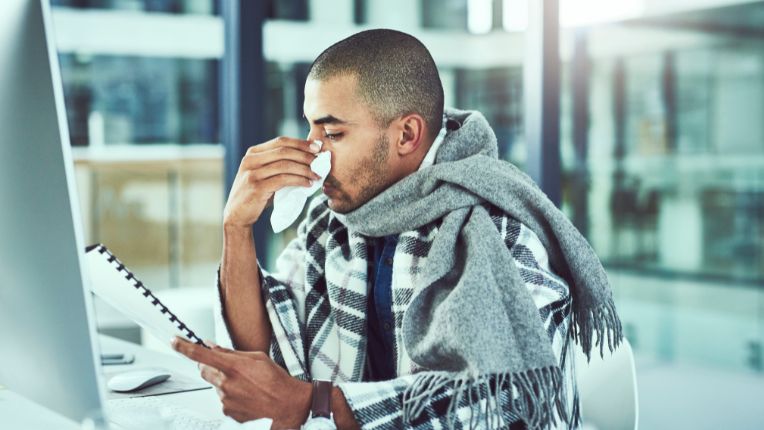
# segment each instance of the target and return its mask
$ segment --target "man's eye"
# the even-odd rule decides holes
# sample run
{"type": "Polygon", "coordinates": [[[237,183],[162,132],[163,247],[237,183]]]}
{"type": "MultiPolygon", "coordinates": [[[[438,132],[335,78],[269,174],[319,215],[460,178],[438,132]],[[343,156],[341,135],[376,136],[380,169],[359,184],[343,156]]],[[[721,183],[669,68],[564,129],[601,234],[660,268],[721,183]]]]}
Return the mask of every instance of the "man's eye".
{"type": "Polygon", "coordinates": [[[343,133],[330,133],[326,132],[324,135],[324,137],[329,139],[330,140],[334,141],[339,139],[341,137],[343,133]]]}

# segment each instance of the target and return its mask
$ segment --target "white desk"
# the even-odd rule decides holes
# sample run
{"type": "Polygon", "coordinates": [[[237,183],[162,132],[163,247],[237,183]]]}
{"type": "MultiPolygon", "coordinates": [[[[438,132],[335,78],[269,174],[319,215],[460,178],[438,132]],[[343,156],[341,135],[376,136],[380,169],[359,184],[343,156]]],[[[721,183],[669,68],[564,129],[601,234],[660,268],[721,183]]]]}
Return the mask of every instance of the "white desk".
{"type": "Polygon", "coordinates": [[[51,429],[62,430],[79,430],[80,426],[72,421],[29,400],[7,389],[0,389],[0,417],[2,417],[3,423],[2,428],[10,430],[47,430],[51,429]]]}
{"type": "MultiPolygon", "coordinates": [[[[70,430],[80,429],[80,425],[21,396],[7,389],[0,389],[0,416],[3,422],[1,426],[3,430],[70,430]]],[[[135,355],[135,363],[127,365],[104,366],[109,372],[144,367],[163,367],[190,377],[201,380],[196,364],[189,360],[176,354],[171,355],[149,350],[128,342],[105,336],[99,336],[102,353],[130,353],[135,355]]],[[[197,414],[209,419],[220,419],[224,417],[219,399],[214,389],[202,390],[164,395],[160,396],[164,402],[193,410],[197,414]]]]}

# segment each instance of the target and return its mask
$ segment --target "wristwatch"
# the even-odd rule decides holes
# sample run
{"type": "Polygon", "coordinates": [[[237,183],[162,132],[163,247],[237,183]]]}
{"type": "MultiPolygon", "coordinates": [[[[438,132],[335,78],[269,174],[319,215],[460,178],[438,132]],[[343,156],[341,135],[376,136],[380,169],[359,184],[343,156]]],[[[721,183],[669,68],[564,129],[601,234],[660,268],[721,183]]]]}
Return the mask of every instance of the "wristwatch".
{"type": "Polygon", "coordinates": [[[333,385],[331,381],[321,380],[313,380],[312,401],[310,415],[306,423],[302,426],[302,430],[336,430],[336,426],[331,411],[331,397],[333,385]]]}

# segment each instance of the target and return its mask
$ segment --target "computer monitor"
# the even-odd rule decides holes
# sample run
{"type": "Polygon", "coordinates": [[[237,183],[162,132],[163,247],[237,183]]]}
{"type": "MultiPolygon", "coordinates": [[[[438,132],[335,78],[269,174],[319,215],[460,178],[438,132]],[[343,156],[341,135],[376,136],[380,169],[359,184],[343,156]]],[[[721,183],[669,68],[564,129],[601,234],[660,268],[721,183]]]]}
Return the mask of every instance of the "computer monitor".
{"type": "Polygon", "coordinates": [[[77,422],[101,408],[103,396],[97,364],[99,358],[97,347],[92,341],[95,335],[90,294],[84,274],[84,249],[60,74],[53,36],[51,15],[48,0],[1,0],[0,5],[0,384],[77,422]]]}

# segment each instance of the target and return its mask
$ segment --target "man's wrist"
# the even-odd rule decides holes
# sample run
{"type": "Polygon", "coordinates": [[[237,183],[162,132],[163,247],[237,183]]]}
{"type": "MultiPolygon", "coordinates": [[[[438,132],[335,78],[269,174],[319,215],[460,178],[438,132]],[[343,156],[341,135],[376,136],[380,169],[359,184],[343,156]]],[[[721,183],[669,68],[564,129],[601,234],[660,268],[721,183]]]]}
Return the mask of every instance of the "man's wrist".
{"type": "Polygon", "coordinates": [[[223,228],[224,238],[229,239],[251,238],[252,234],[252,226],[248,225],[236,224],[228,222],[223,222],[223,228]]]}

